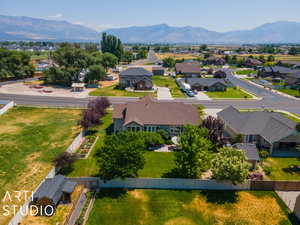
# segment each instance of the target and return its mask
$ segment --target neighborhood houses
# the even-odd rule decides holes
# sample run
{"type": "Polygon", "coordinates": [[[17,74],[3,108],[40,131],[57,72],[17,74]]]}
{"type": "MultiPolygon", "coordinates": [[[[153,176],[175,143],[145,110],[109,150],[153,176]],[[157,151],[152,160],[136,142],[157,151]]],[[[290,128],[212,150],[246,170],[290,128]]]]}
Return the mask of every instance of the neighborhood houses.
{"type": "MultiPolygon", "coordinates": [[[[96,42],[37,42],[17,41],[0,43],[0,85],[0,117],[0,185],[0,195],[7,195],[5,191],[19,189],[32,194],[31,198],[14,201],[14,212],[7,216],[1,210],[6,207],[6,201],[0,203],[0,225],[86,225],[195,225],[234,225],[300,225],[300,47],[295,44],[219,44],[209,44],[189,43],[181,43],[123,42],[124,34],[117,37],[109,30],[101,33],[101,39],[96,42]],[[32,207],[35,215],[23,213],[32,207]]],[[[188,27],[180,29],[183,36],[193,36],[188,27]]],[[[160,30],[169,29],[166,24],[158,25],[160,30]]]]}

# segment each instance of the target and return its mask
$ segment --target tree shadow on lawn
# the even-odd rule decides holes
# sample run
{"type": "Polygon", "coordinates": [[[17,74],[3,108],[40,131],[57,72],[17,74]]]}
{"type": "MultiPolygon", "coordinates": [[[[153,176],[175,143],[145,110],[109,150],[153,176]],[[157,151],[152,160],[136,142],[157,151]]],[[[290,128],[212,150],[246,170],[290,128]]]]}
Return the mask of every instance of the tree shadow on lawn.
{"type": "Polygon", "coordinates": [[[119,189],[111,188],[102,188],[98,194],[97,192],[97,199],[105,198],[109,198],[116,199],[121,197],[125,197],[127,194],[128,189],[124,189],[120,188],[119,189]]]}
{"type": "Polygon", "coordinates": [[[208,203],[219,204],[234,203],[238,202],[238,192],[236,191],[228,191],[230,190],[220,191],[207,190],[199,192],[206,197],[208,203]]]}

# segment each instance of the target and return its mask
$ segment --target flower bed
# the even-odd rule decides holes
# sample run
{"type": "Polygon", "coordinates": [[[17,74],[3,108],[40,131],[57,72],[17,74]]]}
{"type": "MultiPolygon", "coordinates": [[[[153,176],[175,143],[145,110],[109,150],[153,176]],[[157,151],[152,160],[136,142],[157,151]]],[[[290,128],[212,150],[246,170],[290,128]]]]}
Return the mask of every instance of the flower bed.
{"type": "Polygon", "coordinates": [[[97,138],[96,136],[86,136],[84,139],[83,143],[82,143],[77,152],[79,154],[80,158],[85,158],[88,154],[92,148],[97,138]]]}

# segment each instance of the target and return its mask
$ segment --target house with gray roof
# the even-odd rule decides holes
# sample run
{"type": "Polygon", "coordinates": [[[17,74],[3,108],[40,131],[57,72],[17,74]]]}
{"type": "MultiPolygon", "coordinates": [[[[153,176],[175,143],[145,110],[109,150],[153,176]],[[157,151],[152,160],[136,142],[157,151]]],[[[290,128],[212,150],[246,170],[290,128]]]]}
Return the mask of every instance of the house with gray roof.
{"type": "Polygon", "coordinates": [[[200,125],[200,119],[198,111],[196,107],[190,104],[187,104],[175,102],[160,102],[152,97],[153,96],[149,95],[135,102],[129,102],[125,104],[117,104],[113,105],[113,113],[114,131],[116,132],[128,130],[133,131],[143,131],[154,132],[160,129],[167,131],[171,136],[175,136],[179,134],[183,131],[183,127],[188,124],[195,125],[200,125]]]}
{"type": "Polygon", "coordinates": [[[285,78],[287,74],[291,74],[297,72],[299,72],[299,70],[294,70],[286,67],[278,66],[271,66],[267,67],[263,67],[258,70],[258,77],[260,77],[264,78],[269,77],[275,78],[277,77],[285,79],[283,78],[285,78]]]}
{"type": "Polygon", "coordinates": [[[200,63],[198,62],[185,62],[181,63],[176,63],[175,68],[175,70],[177,75],[180,74],[184,75],[186,77],[199,77],[201,76],[200,63]]]}
{"type": "Polygon", "coordinates": [[[246,159],[252,166],[251,170],[252,169],[255,169],[257,165],[257,164],[260,160],[259,153],[258,155],[258,150],[256,146],[256,144],[252,143],[237,143],[232,146],[235,148],[244,151],[246,159]]]}
{"type": "Polygon", "coordinates": [[[258,147],[263,148],[269,149],[271,154],[275,151],[292,151],[296,149],[297,144],[300,144],[300,135],[296,129],[296,123],[279,113],[272,112],[266,111],[259,111],[241,112],[235,108],[230,106],[217,114],[218,118],[219,118],[224,122],[225,126],[225,135],[233,138],[240,134],[243,136],[243,143],[255,143],[258,147]]]}
{"type": "Polygon", "coordinates": [[[216,78],[187,78],[186,81],[187,84],[189,84],[192,90],[203,91],[226,91],[227,87],[227,84],[225,80],[224,79],[216,78]]]}
{"type": "Polygon", "coordinates": [[[61,201],[65,203],[71,201],[71,195],[76,187],[77,183],[72,181],[67,180],[64,176],[60,175],[56,175],[55,177],[45,179],[44,181],[33,195],[33,198],[31,204],[36,205],[50,205],[54,207],[56,207],[59,203],[61,201]]]}
{"type": "Polygon", "coordinates": [[[140,67],[133,67],[121,72],[119,78],[120,78],[119,85],[121,88],[125,88],[129,87],[138,90],[151,90],[153,87],[152,79],[153,73],[140,67]]]}

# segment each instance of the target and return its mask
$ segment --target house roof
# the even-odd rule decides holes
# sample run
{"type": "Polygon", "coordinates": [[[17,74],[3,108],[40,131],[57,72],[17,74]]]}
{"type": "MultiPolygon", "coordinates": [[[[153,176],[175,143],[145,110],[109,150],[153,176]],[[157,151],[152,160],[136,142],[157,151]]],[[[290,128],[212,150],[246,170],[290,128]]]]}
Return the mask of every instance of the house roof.
{"type": "Polygon", "coordinates": [[[242,150],[245,152],[246,159],[251,160],[259,161],[260,159],[256,145],[252,143],[237,143],[233,145],[234,148],[242,150]]]}
{"type": "Polygon", "coordinates": [[[162,67],[152,67],[152,71],[162,71],[163,70],[164,72],[164,68],[162,67]]]}
{"type": "Polygon", "coordinates": [[[280,60],[279,63],[288,64],[298,66],[300,66],[300,61],[296,61],[286,60],[280,60]]]}
{"type": "Polygon", "coordinates": [[[261,65],[262,63],[260,60],[252,58],[247,58],[246,61],[246,63],[248,63],[256,65],[261,65]]]}
{"type": "Polygon", "coordinates": [[[113,115],[113,119],[124,119],[124,126],[133,122],[137,123],[141,125],[180,125],[193,124],[197,125],[200,121],[199,115],[196,107],[192,105],[188,104],[173,102],[160,102],[156,100],[150,95],[149,95],[136,102],[131,102],[124,104],[116,104],[112,107],[114,108],[113,115]]]}
{"type": "Polygon", "coordinates": [[[33,198],[36,199],[44,198],[44,197],[52,200],[55,205],[59,202],[63,193],[64,192],[68,193],[72,193],[74,189],[77,184],[75,182],[67,181],[64,176],[60,175],[58,175],[53,178],[47,178],[40,186],[37,191],[33,194],[33,198]]]}
{"type": "Polygon", "coordinates": [[[203,86],[208,86],[208,87],[213,85],[217,83],[220,83],[224,85],[225,86],[227,85],[224,79],[218,78],[188,78],[187,81],[187,83],[191,85],[191,86],[197,84],[199,84],[203,86]]]}
{"type": "Polygon", "coordinates": [[[233,129],[240,134],[247,135],[259,135],[263,137],[267,141],[270,143],[273,143],[282,139],[292,134],[295,130],[296,123],[282,115],[278,113],[272,112],[263,111],[245,112],[240,112],[232,106],[228,107],[217,114],[225,123],[233,129]]]}
{"type": "Polygon", "coordinates": [[[282,73],[284,74],[296,72],[296,70],[293,70],[289,68],[280,66],[274,66],[270,67],[264,67],[264,71],[267,72],[273,72],[282,73]]]}
{"type": "Polygon", "coordinates": [[[200,64],[197,62],[186,62],[182,63],[176,63],[175,68],[177,72],[186,73],[200,73],[200,64]]]}
{"type": "Polygon", "coordinates": [[[131,67],[133,68],[129,68],[126,70],[121,72],[120,75],[121,76],[152,76],[153,74],[153,73],[141,67],[131,67]]]}

